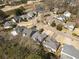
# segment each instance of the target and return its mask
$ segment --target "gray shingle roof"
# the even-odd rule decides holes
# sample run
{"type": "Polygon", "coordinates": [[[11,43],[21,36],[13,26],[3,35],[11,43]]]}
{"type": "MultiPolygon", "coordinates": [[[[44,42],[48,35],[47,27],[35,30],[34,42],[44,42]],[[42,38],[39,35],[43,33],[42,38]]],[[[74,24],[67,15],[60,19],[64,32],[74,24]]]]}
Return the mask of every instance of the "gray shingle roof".
{"type": "Polygon", "coordinates": [[[39,32],[35,32],[37,33],[33,34],[32,38],[36,41],[41,42],[48,36],[45,34],[40,34],[39,32]]]}
{"type": "Polygon", "coordinates": [[[22,33],[25,27],[16,26],[18,27],[14,28],[14,30],[18,33],[22,33]]]}
{"type": "Polygon", "coordinates": [[[22,33],[26,36],[31,37],[37,30],[33,28],[28,28],[30,29],[25,28],[22,33]]]}
{"type": "Polygon", "coordinates": [[[57,41],[56,42],[54,38],[53,40],[52,38],[48,36],[43,43],[44,46],[48,46],[46,47],[52,50],[54,49],[55,50],[59,47],[59,43],[57,41]]]}

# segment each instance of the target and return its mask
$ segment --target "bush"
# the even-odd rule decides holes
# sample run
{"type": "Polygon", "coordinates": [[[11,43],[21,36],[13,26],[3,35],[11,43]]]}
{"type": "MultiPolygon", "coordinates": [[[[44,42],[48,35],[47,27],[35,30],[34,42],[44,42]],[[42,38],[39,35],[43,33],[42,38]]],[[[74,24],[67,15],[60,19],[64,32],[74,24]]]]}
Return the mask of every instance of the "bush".
{"type": "Polygon", "coordinates": [[[54,22],[52,22],[51,26],[54,27],[56,26],[55,20],[54,22]]]}
{"type": "Polygon", "coordinates": [[[56,28],[57,28],[57,30],[61,31],[63,26],[60,24],[58,24],[56,28]]]}
{"type": "Polygon", "coordinates": [[[22,3],[27,3],[28,0],[21,0],[22,3]]]}
{"type": "Polygon", "coordinates": [[[15,10],[15,15],[19,16],[23,14],[23,9],[19,8],[15,10]]]}
{"type": "Polygon", "coordinates": [[[77,36],[78,38],[78,35],[74,33],[72,33],[73,36],[77,36]]]}

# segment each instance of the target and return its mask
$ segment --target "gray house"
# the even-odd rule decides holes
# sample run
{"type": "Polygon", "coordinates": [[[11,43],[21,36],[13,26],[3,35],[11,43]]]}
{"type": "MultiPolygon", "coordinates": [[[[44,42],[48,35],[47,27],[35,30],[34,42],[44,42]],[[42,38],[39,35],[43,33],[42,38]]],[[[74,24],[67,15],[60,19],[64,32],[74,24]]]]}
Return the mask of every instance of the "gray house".
{"type": "Polygon", "coordinates": [[[56,51],[60,44],[54,39],[48,36],[43,42],[43,46],[47,48],[49,51],[50,52],[54,52],[52,53],[56,52],[56,51]]]}
{"type": "Polygon", "coordinates": [[[18,27],[14,28],[13,27],[13,31],[11,31],[11,34],[14,36],[21,34],[22,34],[23,31],[25,27],[16,26],[18,27]]]}
{"type": "Polygon", "coordinates": [[[62,49],[61,54],[61,58],[59,59],[79,59],[79,50],[74,47],[75,46],[65,44],[63,48],[62,49]]]}
{"type": "Polygon", "coordinates": [[[30,37],[38,30],[34,29],[28,28],[30,29],[25,28],[22,33],[23,36],[26,37],[30,37]]]}
{"type": "Polygon", "coordinates": [[[32,35],[32,39],[38,43],[42,43],[45,39],[47,36],[46,34],[42,33],[40,34],[38,31],[32,35]]]}
{"type": "Polygon", "coordinates": [[[17,22],[17,23],[21,22],[22,18],[18,16],[16,16],[12,18],[12,21],[17,22]],[[13,20],[13,19],[14,19],[15,20],[13,20]]]}
{"type": "Polygon", "coordinates": [[[6,21],[8,22],[5,22],[3,26],[5,30],[6,29],[13,28],[15,24],[16,25],[17,24],[11,21],[6,21]]]}
{"type": "Polygon", "coordinates": [[[36,16],[34,15],[38,14],[34,11],[29,11],[27,14],[27,18],[28,20],[33,18],[34,17],[36,16]]]}

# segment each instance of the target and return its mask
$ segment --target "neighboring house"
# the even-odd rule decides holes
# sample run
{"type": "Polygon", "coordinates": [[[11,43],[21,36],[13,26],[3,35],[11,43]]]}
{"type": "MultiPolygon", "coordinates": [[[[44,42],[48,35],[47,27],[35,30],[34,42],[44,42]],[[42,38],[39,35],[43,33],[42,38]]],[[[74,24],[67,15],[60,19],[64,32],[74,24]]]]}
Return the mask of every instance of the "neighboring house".
{"type": "Polygon", "coordinates": [[[4,26],[4,29],[8,29],[13,27],[13,26],[17,24],[11,21],[6,21],[8,22],[5,22],[3,26],[4,26]]]}
{"type": "Polygon", "coordinates": [[[51,25],[54,20],[55,20],[52,16],[48,16],[48,18],[47,16],[44,22],[45,23],[49,25],[51,25]]]}
{"type": "Polygon", "coordinates": [[[75,29],[75,25],[77,25],[73,22],[67,22],[64,26],[65,28],[71,31],[75,29]]]}
{"type": "Polygon", "coordinates": [[[70,18],[71,14],[69,11],[65,11],[63,15],[68,18],[70,18]]]}
{"type": "Polygon", "coordinates": [[[21,22],[21,17],[17,16],[16,16],[12,18],[12,21],[17,23],[21,22]]]}
{"type": "Polygon", "coordinates": [[[31,12],[26,12],[28,13],[20,16],[18,16],[12,17],[12,21],[15,22],[20,23],[18,22],[26,21],[30,19],[31,19],[37,15],[38,14],[34,11],[29,11],[31,12]]]}
{"type": "Polygon", "coordinates": [[[25,27],[16,26],[18,27],[14,28],[13,27],[13,31],[11,31],[11,34],[14,36],[21,34],[22,34],[23,31],[25,27]]]}
{"type": "Polygon", "coordinates": [[[74,35],[79,36],[79,28],[75,28],[73,32],[73,34],[76,34],[74,35]]]}
{"type": "Polygon", "coordinates": [[[59,16],[58,15],[57,20],[59,20],[63,22],[66,20],[66,17],[63,15],[59,16]]]}
{"type": "Polygon", "coordinates": [[[11,34],[14,36],[21,34],[22,34],[22,33],[25,28],[26,27],[18,26],[15,28],[14,27],[12,32],[11,30],[11,34]]]}
{"type": "Polygon", "coordinates": [[[70,18],[71,17],[71,13],[69,11],[65,11],[63,15],[58,15],[60,16],[56,17],[58,20],[63,21],[63,22],[67,20],[67,18],[70,18]]]}
{"type": "Polygon", "coordinates": [[[32,39],[38,43],[42,43],[44,41],[47,36],[45,33],[39,33],[38,31],[32,35],[32,39]]]}
{"type": "Polygon", "coordinates": [[[33,17],[37,16],[37,12],[35,11],[30,11],[28,12],[27,13],[27,18],[28,20],[33,18],[33,17]]]}
{"type": "Polygon", "coordinates": [[[16,26],[18,27],[12,29],[14,30],[10,33],[14,36],[21,34],[23,37],[30,37],[37,31],[36,28],[26,28],[23,26],[16,26]]]}
{"type": "Polygon", "coordinates": [[[31,37],[37,30],[36,29],[28,28],[29,29],[25,28],[22,33],[23,37],[31,37]]]}
{"type": "Polygon", "coordinates": [[[65,44],[62,49],[61,54],[61,55],[60,59],[79,59],[79,50],[77,50],[74,46],[65,44]]]}
{"type": "Polygon", "coordinates": [[[20,16],[22,20],[27,20],[27,14],[22,15],[20,16]]]}
{"type": "Polygon", "coordinates": [[[50,52],[54,52],[52,53],[56,52],[56,51],[58,48],[60,44],[54,39],[48,36],[43,42],[43,46],[46,47],[49,51],[50,52]]]}
{"type": "Polygon", "coordinates": [[[27,15],[25,14],[26,15],[17,16],[13,17],[12,20],[14,22],[18,23],[23,21],[27,21],[27,15]]]}
{"type": "Polygon", "coordinates": [[[11,34],[14,36],[18,35],[18,33],[14,30],[10,32],[12,33],[11,34]]]}

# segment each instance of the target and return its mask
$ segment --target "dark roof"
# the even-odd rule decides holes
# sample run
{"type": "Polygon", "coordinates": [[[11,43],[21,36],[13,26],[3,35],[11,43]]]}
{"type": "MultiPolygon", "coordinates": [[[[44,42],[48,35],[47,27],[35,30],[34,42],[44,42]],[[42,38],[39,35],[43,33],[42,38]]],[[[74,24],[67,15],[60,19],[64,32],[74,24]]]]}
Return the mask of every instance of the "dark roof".
{"type": "Polygon", "coordinates": [[[72,56],[76,58],[77,59],[79,59],[79,50],[77,50],[74,46],[65,44],[63,48],[63,51],[61,51],[72,56]]]}

